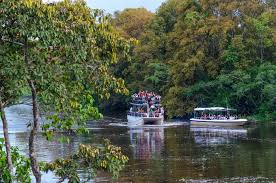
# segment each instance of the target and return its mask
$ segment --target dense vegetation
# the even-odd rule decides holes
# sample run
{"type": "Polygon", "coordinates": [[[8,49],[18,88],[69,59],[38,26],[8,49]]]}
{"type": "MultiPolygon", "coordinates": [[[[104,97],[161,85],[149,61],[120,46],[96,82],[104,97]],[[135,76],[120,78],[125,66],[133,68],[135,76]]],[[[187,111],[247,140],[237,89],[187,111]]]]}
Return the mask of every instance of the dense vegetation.
{"type": "MultiPolygon", "coordinates": [[[[113,29],[108,18],[101,11],[90,9],[83,0],[73,1],[66,0],[53,3],[44,3],[40,0],[0,0],[0,115],[3,125],[4,138],[6,151],[3,151],[1,143],[0,150],[1,156],[0,169],[5,171],[0,171],[0,182],[12,182],[18,179],[15,170],[19,170],[20,174],[28,176],[31,169],[37,183],[43,182],[41,178],[41,165],[36,158],[35,139],[40,129],[48,140],[53,139],[56,131],[82,133],[87,132],[86,123],[88,119],[99,119],[101,116],[95,103],[96,98],[108,98],[111,93],[128,93],[123,80],[114,76],[110,70],[111,66],[117,63],[119,58],[127,58],[130,50],[131,40],[124,39],[113,29]],[[6,117],[4,108],[15,103],[23,94],[26,90],[31,94],[33,119],[28,126],[30,131],[28,144],[29,148],[28,157],[25,164],[19,163],[20,159],[13,159],[15,153],[10,146],[8,121],[6,117]],[[42,112],[47,121],[40,126],[42,112]],[[7,160],[5,164],[3,159],[7,160]]],[[[123,156],[120,149],[107,143],[105,151],[89,146],[80,146],[80,150],[85,149],[82,153],[74,155],[77,159],[60,160],[48,169],[54,172],[57,176],[61,177],[61,181],[78,182],[80,172],[74,171],[82,165],[87,169],[89,179],[93,178],[98,170],[106,170],[116,177],[127,161],[127,157],[123,156]],[[68,166],[64,172],[63,163],[68,166]]],[[[26,178],[25,182],[32,181],[26,178]]]]}
{"type": "MultiPolygon", "coordinates": [[[[123,36],[133,37],[139,40],[139,44],[132,50],[133,59],[131,63],[125,63],[115,67],[114,72],[125,80],[128,88],[133,92],[140,90],[151,90],[162,94],[166,111],[169,117],[186,116],[190,114],[195,106],[226,106],[235,108],[245,115],[254,115],[260,118],[269,120],[276,116],[276,23],[275,1],[243,0],[245,1],[235,0],[231,1],[225,0],[167,0],[151,17],[148,11],[137,9],[127,9],[115,14],[113,22],[123,36]],[[139,19],[148,25],[142,27],[139,19]],[[138,13],[140,18],[136,19],[138,13]]],[[[118,95],[111,100],[114,106],[118,100],[118,95]]]]}

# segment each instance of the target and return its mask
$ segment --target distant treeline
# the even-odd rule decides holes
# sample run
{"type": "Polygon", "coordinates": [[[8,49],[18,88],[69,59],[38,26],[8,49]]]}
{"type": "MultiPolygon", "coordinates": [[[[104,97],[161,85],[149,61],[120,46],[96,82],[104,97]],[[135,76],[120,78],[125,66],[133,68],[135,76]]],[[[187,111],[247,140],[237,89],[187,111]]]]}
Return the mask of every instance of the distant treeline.
{"type": "MultiPolygon", "coordinates": [[[[131,94],[140,90],[148,90],[162,94],[162,102],[169,117],[187,116],[196,106],[226,106],[238,109],[241,114],[254,116],[264,120],[270,120],[276,117],[276,10],[276,4],[274,0],[261,1],[257,0],[197,0],[168,0],[160,6],[156,13],[152,13],[143,8],[129,9],[115,13],[112,20],[119,33],[126,38],[134,38],[138,39],[138,44],[132,48],[132,62],[123,62],[111,68],[115,75],[124,79],[131,94]]],[[[128,96],[112,96],[110,100],[103,105],[109,108],[126,107],[128,96]]]]}

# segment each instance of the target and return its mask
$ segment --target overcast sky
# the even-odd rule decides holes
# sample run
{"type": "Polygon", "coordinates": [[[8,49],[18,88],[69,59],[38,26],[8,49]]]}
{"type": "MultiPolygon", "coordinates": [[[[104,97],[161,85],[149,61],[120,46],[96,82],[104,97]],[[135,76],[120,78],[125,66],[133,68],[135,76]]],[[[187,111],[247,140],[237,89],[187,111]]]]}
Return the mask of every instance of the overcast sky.
{"type": "MultiPolygon", "coordinates": [[[[101,9],[105,10],[108,13],[113,13],[118,10],[122,10],[126,8],[138,8],[143,7],[153,12],[157,11],[155,10],[166,0],[86,0],[88,5],[92,8],[101,9]]],[[[43,0],[45,2],[58,1],[60,0],[43,0]]]]}
{"type": "Polygon", "coordinates": [[[107,12],[110,13],[112,13],[117,10],[122,10],[126,8],[135,8],[144,7],[153,12],[155,12],[155,10],[166,0],[87,0],[88,5],[92,8],[96,8],[103,9],[107,12]]]}
{"type": "MultiPolygon", "coordinates": [[[[161,2],[165,2],[167,0],[86,0],[87,4],[92,8],[101,9],[105,10],[106,13],[113,13],[118,10],[122,11],[123,10],[126,8],[140,8],[142,7],[147,9],[151,11],[151,12],[155,12],[158,7],[163,3],[161,2]]],[[[44,2],[61,1],[59,0],[41,0],[44,2]]]]}

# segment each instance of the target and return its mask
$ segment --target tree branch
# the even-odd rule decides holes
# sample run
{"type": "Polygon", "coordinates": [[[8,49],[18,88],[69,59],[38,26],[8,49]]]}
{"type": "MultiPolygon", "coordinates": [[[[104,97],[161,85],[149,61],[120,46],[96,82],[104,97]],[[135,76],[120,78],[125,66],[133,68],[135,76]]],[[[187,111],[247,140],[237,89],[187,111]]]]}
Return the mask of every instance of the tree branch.
{"type": "Polygon", "coordinates": [[[2,37],[1,39],[3,42],[7,42],[21,46],[24,46],[24,44],[19,42],[6,39],[2,37]]]}

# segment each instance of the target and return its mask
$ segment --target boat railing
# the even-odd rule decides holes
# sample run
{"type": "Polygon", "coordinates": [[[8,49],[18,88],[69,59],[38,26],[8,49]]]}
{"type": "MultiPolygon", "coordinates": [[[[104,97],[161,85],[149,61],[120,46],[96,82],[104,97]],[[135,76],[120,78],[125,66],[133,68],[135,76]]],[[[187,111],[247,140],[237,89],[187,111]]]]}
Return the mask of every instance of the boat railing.
{"type": "Polygon", "coordinates": [[[147,113],[133,112],[128,112],[128,115],[138,117],[147,117],[148,116],[147,113]]]}
{"type": "Polygon", "coordinates": [[[148,113],[134,112],[128,112],[128,115],[136,117],[160,117],[164,114],[160,113],[148,113]]]}
{"type": "Polygon", "coordinates": [[[196,116],[193,118],[197,119],[212,120],[235,120],[239,118],[236,116],[196,116]]]}
{"type": "Polygon", "coordinates": [[[158,112],[150,112],[149,115],[149,117],[161,117],[163,114],[164,113],[158,112]]]}
{"type": "Polygon", "coordinates": [[[157,105],[161,105],[160,102],[160,100],[154,99],[149,99],[151,98],[147,99],[140,97],[136,97],[138,98],[133,98],[132,101],[134,103],[142,104],[143,103],[151,103],[157,105]]]}

